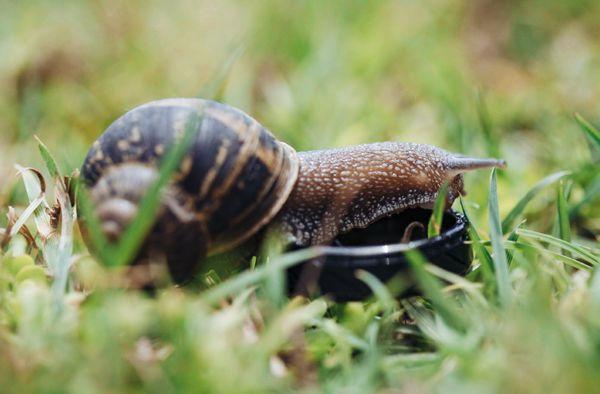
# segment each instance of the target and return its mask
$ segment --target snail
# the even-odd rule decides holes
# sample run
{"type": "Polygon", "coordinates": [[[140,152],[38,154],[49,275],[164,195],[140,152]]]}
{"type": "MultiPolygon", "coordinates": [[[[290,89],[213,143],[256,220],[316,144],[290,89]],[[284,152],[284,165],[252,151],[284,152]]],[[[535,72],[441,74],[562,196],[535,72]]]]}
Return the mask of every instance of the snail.
{"type": "Polygon", "coordinates": [[[161,159],[183,134],[190,116],[201,116],[201,120],[187,152],[163,193],[155,224],[142,249],[152,248],[164,252],[172,278],[178,283],[190,278],[203,257],[231,249],[268,228],[279,232],[289,242],[301,247],[329,243],[338,235],[370,224],[382,218],[409,208],[432,206],[442,185],[448,181],[447,203],[451,204],[459,195],[464,194],[462,172],[480,168],[505,166],[504,161],[495,159],[477,159],[451,153],[430,145],[394,142],[375,143],[335,149],[301,152],[278,140],[264,127],[245,113],[228,105],[208,100],[176,98],[154,101],[134,108],[112,123],[90,149],[82,167],[81,174],[108,240],[117,240],[137,213],[139,202],[158,177],[161,159]]]}

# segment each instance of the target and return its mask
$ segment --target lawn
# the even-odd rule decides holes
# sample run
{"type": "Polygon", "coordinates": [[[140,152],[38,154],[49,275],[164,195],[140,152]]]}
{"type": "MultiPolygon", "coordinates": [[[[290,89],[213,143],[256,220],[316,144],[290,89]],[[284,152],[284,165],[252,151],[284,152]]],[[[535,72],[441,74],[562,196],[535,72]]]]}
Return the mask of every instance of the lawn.
{"type": "Polygon", "coordinates": [[[600,387],[600,2],[592,0],[508,1],[481,0],[369,1],[212,1],[43,1],[1,2],[0,25],[0,392],[88,393],[105,392],[418,392],[535,393],[598,392],[600,387]],[[423,295],[397,298],[393,288],[358,272],[376,295],[362,302],[336,303],[326,298],[288,298],[282,278],[283,268],[298,261],[298,254],[268,253],[268,259],[241,258],[235,253],[212,256],[191,284],[179,287],[166,282],[153,291],[134,288],[121,265],[134,253],[135,241],[100,256],[87,250],[75,218],[85,207],[70,192],[76,182],[64,182],[79,168],[91,144],[112,121],[138,104],[165,97],[210,97],[242,109],[298,151],[383,141],[407,141],[431,144],[470,156],[504,158],[509,167],[497,171],[481,170],[465,175],[467,194],[452,207],[469,215],[474,262],[465,278],[447,273],[414,256],[411,265],[423,295]]]}

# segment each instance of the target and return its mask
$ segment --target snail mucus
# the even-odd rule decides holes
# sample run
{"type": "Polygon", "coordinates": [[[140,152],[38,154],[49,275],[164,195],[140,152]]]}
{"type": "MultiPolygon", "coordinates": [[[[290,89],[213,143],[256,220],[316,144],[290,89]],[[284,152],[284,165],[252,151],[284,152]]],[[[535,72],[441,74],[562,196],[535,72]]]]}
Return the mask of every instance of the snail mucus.
{"type": "Polygon", "coordinates": [[[189,116],[202,116],[194,138],[178,169],[163,192],[160,208],[153,227],[142,249],[162,252],[166,258],[172,278],[177,282],[185,281],[193,275],[203,257],[232,249],[267,229],[278,232],[288,242],[299,247],[328,244],[340,234],[368,226],[380,219],[407,209],[432,206],[442,185],[448,182],[447,197],[448,206],[464,192],[462,173],[480,168],[505,166],[503,160],[471,158],[451,153],[433,146],[413,143],[385,142],[314,151],[298,152],[285,143],[278,140],[264,127],[245,113],[228,105],[208,100],[178,98],[155,101],[134,108],[112,123],[93,145],[84,162],[81,173],[104,232],[109,240],[117,240],[138,212],[138,205],[148,189],[157,179],[162,158],[183,133],[189,116]]]}

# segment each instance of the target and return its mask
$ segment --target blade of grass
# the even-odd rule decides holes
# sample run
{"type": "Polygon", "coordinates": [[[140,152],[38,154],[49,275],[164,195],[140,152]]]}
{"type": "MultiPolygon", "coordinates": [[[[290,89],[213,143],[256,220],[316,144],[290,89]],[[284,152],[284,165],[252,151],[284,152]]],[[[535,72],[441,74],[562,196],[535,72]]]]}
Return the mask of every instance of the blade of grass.
{"type": "Polygon", "coordinates": [[[172,174],[176,171],[193,140],[202,124],[203,113],[195,113],[188,118],[181,140],[176,142],[169,150],[163,159],[157,181],[150,187],[140,204],[138,213],[126,230],[118,244],[115,247],[112,264],[116,266],[121,266],[126,264],[132,260],[141,246],[146,236],[155,222],[155,216],[161,202],[163,189],[171,179],[172,174]]]}
{"type": "Polygon", "coordinates": [[[363,351],[367,351],[369,348],[369,344],[363,339],[354,334],[354,333],[344,326],[339,324],[331,319],[316,319],[313,323],[314,327],[321,329],[338,344],[346,345],[347,344],[356,349],[363,351]]]}
{"type": "Polygon", "coordinates": [[[541,233],[532,230],[520,229],[516,231],[520,236],[537,240],[560,248],[571,253],[571,254],[580,256],[582,259],[595,266],[600,264],[600,256],[595,256],[594,253],[588,250],[584,246],[576,244],[572,242],[568,242],[550,235],[541,233]]]}
{"type": "Polygon", "coordinates": [[[446,202],[446,198],[448,187],[448,182],[444,182],[439,191],[435,201],[433,210],[428,225],[428,238],[432,238],[438,236],[441,232],[444,210],[446,202]]]}
{"type": "MultiPolygon", "coordinates": [[[[265,281],[263,289],[267,299],[274,307],[281,308],[285,304],[287,283],[287,279],[284,270],[271,270],[265,281]]],[[[284,252],[285,246],[278,234],[276,234],[268,231],[262,243],[260,256],[265,256],[265,260],[264,264],[269,265],[272,258],[280,255],[284,252]]]]}
{"type": "Polygon", "coordinates": [[[375,276],[369,272],[364,270],[358,270],[355,275],[358,279],[364,282],[371,290],[376,299],[378,300],[385,314],[388,315],[395,309],[396,305],[394,298],[391,294],[387,287],[375,276]]]}
{"type": "Polygon", "coordinates": [[[78,192],[78,206],[83,215],[89,240],[92,244],[94,251],[105,265],[109,267],[124,265],[133,259],[148,232],[154,224],[156,213],[160,205],[163,187],[170,181],[171,176],[178,166],[202,123],[202,113],[197,113],[190,117],[185,125],[183,136],[168,150],[162,161],[158,178],[146,193],[139,206],[138,213],[126,230],[117,244],[110,244],[101,230],[101,224],[91,201],[89,193],[84,185],[80,185],[76,188],[78,192]]]}
{"type": "Polygon", "coordinates": [[[592,300],[597,304],[600,304],[600,269],[596,268],[592,275],[591,279],[590,280],[590,292],[592,300]]]}
{"type": "Polygon", "coordinates": [[[416,250],[408,250],[406,254],[416,279],[425,296],[430,300],[435,309],[448,325],[458,330],[464,330],[467,326],[467,322],[464,317],[459,311],[456,305],[447,297],[443,293],[441,283],[425,269],[427,263],[422,254],[416,250]]]}
{"type": "Polygon", "coordinates": [[[477,289],[481,287],[481,283],[476,283],[469,280],[460,275],[453,273],[442,268],[436,265],[431,264],[427,264],[425,268],[427,272],[442,280],[449,282],[457,288],[468,290],[472,290],[477,289]]]}
{"type": "Polygon", "coordinates": [[[511,292],[509,275],[508,270],[508,263],[505,250],[502,230],[500,220],[498,204],[496,169],[491,170],[490,185],[490,189],[488,199],[488,209],[490,232],[490,236],[493,249],[492,257],[494,264],[499,296],[501,305],[505,306],[509,304],[511,297],[511,292]]]}
{"type": "MultiPolygon", "coordinates": [[[[113,249],[109,244],[108,240],[101,230],[101,223],[92,204],[88,191],[84,185],[77,186],[77,208],[81,213],[81,217],[83,218],[86,238],[91,244],[93,251],[104,264],[108,266],[112,265],[111,261],[113,260],[113,249]]],[[[81,183],[84,181],[80,179],[76,182],[81,183]]]]}
{"type": "MultiPolygon", "coordinates": [[[[507,239],[507,242],[514,242],[518,241],[519,237],[518,233],[515,231],[519,228],[525,223],[524,219],[522,222],[518,224],[515,228],[509,235],[507,239]]],[[[510,265],[514,257],[512,251],[507,251],[507,261],[510,267],[510,265]]]]}
{"type": "MultiPolygon", "coordinates": [[[[520,249],[524,251],[544,254],[560,260],[569,265],[575,268],[589,271],[592,270],[593,266],[584,263],[571,257],[566,256],[551,250],[532,239],[525,241],[515,241],[507,240],[505,243],[507,249],[515,250],[520,249]]],[[[490,241],[483,241],[482,245],[490,245],[490,241]]]]}
{"type": "Polygon", "coordinates": [[[58,178],[62,180],[58,166],[55,159],[50,152],[47,147],[41,140],[38,136],[34,136],[38,144],[38,148],[41,156],[48,170],[51,177],[54,178],[58,178]]]}
{"type": "Polygon", "coordinates": [[[53,262],[53,275],[54,273],[53,290],[56,297],[57,304],[60,302],[58,298],[66,289],[67,281],[72,259],[73,249],[73,230],[76,219],[76,211],[70,198],[70,194],[62,177],[57,178],[56,197],[61,209],[61,229],[58,247],[57,259],[53,262]]]}
{"type": "Polygon", "coordinates": [[[574,268],[589,271],[593,270],[591,266],[580,261],[548,249],[537,242],[531,242],[534,240],[529,240],[529,242],[507,241],[507,247],[514,249],[532,249],[543,254],[557,259],[574,268]]]}
{"type": "Polygon", "coordinates": [[[426,366],[432,366],[439,365],[443,361],[444,357],[438,353],[411,353],[407,354],[395,354],[387,356],[382,360],[384,368],[388,369],[403,368],[401,369],[410,368],[414,368],[426,366]]]}
{"type": "Polygon", "coordinates": [[[584,196],[576,203],[572,205],[569,212],[570,218],[574,218],[578,215],[580,210],[586,205],[590,203],[600,196],[600,172],[591,182],[590,185],[586,188],[584,196]]]}
{"type": "Polygon", "coordinates": [[[559,237],[563,240],[569,242],[571,241],[571,232],[568,209],[568,204],[565,195],[564,185],[563,181],[560,181],[557,188],[557,217],[558,221],[559,237]]]}
{"type": "Polygon", "coordinates": [[[581,114],[575,113],[575,119],[582,130],[586,135],[595,148],[596,150],[600,151],[600,131],[580,115],[581,114]]]}
{"type": "Polygon", "coordinates": [[[14,237],[21,229],[24,224],[39,207],[43,203],[44,199],[43,194],[36,199],[30,202],[30,203],[27,207],[18,218],[16,222],[13,225],[10,230],[9,236],[14,237]]]}
{"type": "Polygon", "coordinates": [[[61,174],[55,159],[44,143],[36,136],[39,152],[52,178],[56,183],[56,198],[60,206],[61,218],[60,236],[57,243],[47,244],[45,248],[45,254],[46,262],[54,277],[52,286],[55,297],[55,304],[59,309],[62,305],[60,295],[65,291],[69,273],[73,249],[73,229],[76,218],[76,213],[69,189],[64,177],[61,174]]]}
{"type": "Polygon", "coordinates": [[[200,298],[209,304],[214,304],[225,298],[241,291],[249,286],[254,285],[268,277],[274,271],[282,271],[299,263],[319,256],[323,253],[322,249],[318,247],[312,247],[284,254],[276,257],[268,264],[257,266],[252,270],[247,270],[226,280],[218,285],[205,291],[200,298]]]}
{"type": "MultiPolygon", "coordinates": [[[[42,196],[45,196],[46,190],[46,184],[42,175],[38,170],[31,168],[25,168],[17,164],[15,167],[22,178],[29,201],[33,201],[42,196]]],[[[48,216],[42,207],[48,207],[45,198],[34,212],[34,220],[38,233],[43,240],[47,240],[52,231],[48,216]]]]}
{"type": "Polygon", "coordinates": [[[507,215],[502,222],[502,233],[505,234],[509,232],[518,218],[519,218],[528,204],[542,189],[556,181],[570,174],[568,171],[561,171],[550,175],[541,180],[537,183],[524,195],[507,215]]]}
{"type": "Polygon", "coordinates": [[[246,47],[245,44],[240,44],[234,49],[216,71],[214,76],[210,80],[201,90],[197,96],[201,98],[206,98],[218,101],[222,100],[227,83],[228,78],[234,65],[244,52],[246,47]]]}
{"type": "Polygon", "coordinates": [[[473,241],[473,247],[478,258],[483,272],[484,278],[489,280],[494,281],[494,266],[492,258],[490,254],[486,248],[481,244],[481,238],[474,223],[470,220],[465,206],[461,197],[460,202],[463,213],[467,219],[467,221],[469,224],[467,229],[470,240],[473,241]]]}
{"type": "Polygon", "coordinates": [[[486,248],[482,246],[480,237],[477,231],[473,225],[469,225],[468,231],[469,237],[472,242],[473,247],[476,255],[477,256],[485,276],[490,278],[494,278],[494,266],[492,256],[486,248]]]}

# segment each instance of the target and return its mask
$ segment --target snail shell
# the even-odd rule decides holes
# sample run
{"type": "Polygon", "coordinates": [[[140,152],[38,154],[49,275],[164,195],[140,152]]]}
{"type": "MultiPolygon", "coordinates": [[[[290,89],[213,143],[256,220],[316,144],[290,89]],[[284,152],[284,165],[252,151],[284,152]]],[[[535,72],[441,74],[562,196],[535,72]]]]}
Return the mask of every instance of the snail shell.
{"type": "Polygon", "coordinates": [[[245,241],[267,225],[283,234],[289,241],[301,246],[330,243],[338,234],[366,226],[381,218],[411,207],[431,207],[443,183],[449,182],[447,201],[450,205],[458,195],[464,194],[462,173],[476,168],[505,166],[502,160],[466,158],[429,145],[390,142],[299,153],[286,144],[275,139],[272,134],[251,117],[227,105],[200,99],[166,99],[152,102],[133,109],[112,124],[93,146],[83,164],[82,177],[89,188],[105,234],[112,240],[117,240],[138,211],[139,203],[158,176],[158,168],[165,153],[182,136],[190,116],[203,115],[195,138],[171,182],[163,193],[160,213],[142,251],[154,249],[165,253],[171,274],[176,281],[188,280],[202,257],[229,249],[245,241]]]}
{"type": "Polygon", "coordinates": [[[196,136],[165,194],[161,213],[147,243],[177,256],[168,256],[170,270],[175,279],[187,278],[199,257],[234,247],[251,236],[272,219],[285,202],[296,180],[299,166],[296,152],[286,144],[275,139],[272,134],[252,118],[237,109],[211,101],[196,99],[165,99],[142,105],[128,112],[113,123],[93,145],[83,164],[82,178],[89,188],[105,233],[112,240],[117,239],[135,215],[140,201],[157,177],[161,160],[169,149],[183,134],[190,117],[201,115],[202,119],[196,136]]]}

